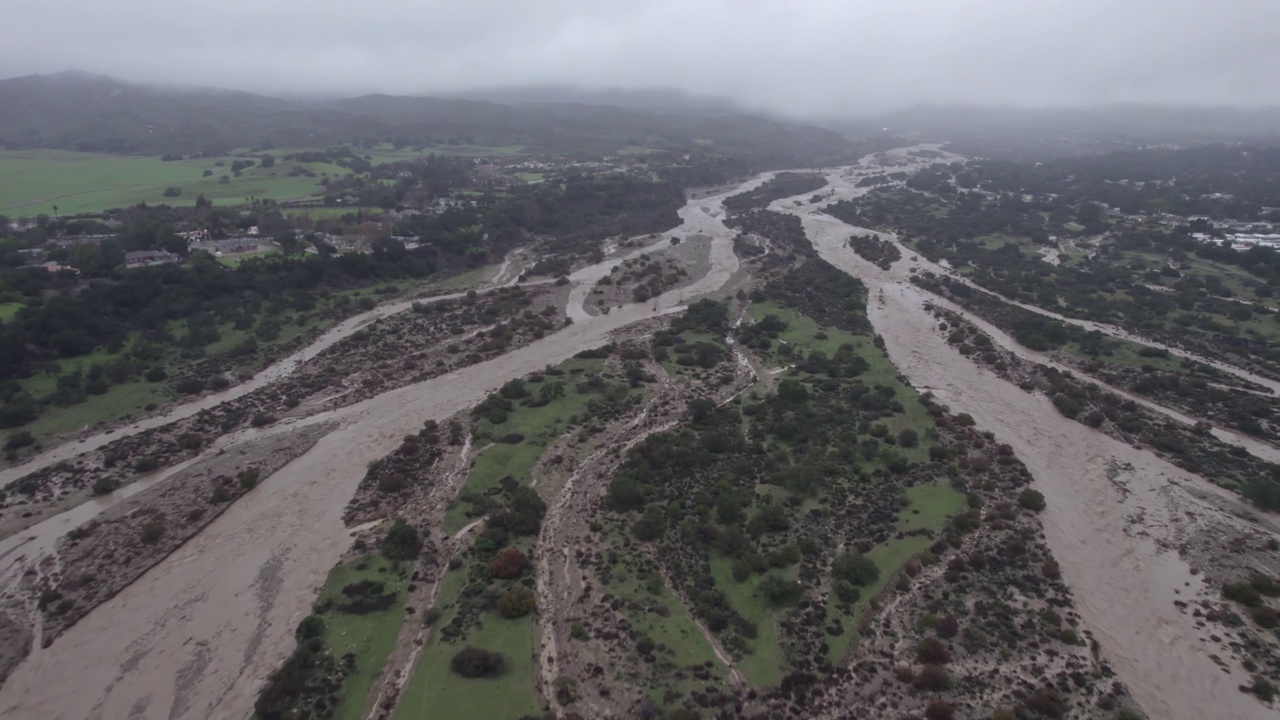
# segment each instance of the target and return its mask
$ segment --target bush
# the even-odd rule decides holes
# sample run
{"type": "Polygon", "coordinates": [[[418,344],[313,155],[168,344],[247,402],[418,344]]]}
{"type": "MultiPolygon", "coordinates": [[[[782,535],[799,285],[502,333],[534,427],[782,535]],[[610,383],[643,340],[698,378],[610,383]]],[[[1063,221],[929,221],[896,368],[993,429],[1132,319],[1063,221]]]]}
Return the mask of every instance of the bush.
{"type": "Polygon", "coordinates": [[[1222,593],[1225,598],[1239,603],[1249,607],[1255,607],[1261,605],[1261,594],[1249,582],[1238,582],[1224,585],[1222,593]]]}
{"type": "Polygon", "coordinates": [[[1251,613],[1254,620],[1259,626],[1269,629],[1277,627],[1280,623],[1280,613],[1270,607],[1262,606],[1252,608],[1251,613]]]}
{"type": "Polygon", "coordinates": [[[148,545],[156,544],[163,536],[165,531],[163,523],[157,519],[152,519],[143,523],[140,529],[139,539],[141,543],[148,545]]]}
{"type": "Polygon", "coordinates": [[[156,366],[149,369],[144,376],[147,381],[153,383],[163,381],[168,377],[165,369],[160,366],[156,366]]]}
{"type": "Polygon", "coordinates": [[[925,711],[925,717],[929,720],[954,720],[955,715],[953,707],[948,703],[940,699],[930,702],[925,711]]]}
{"type": "Polygon", "coordinates": [[[917,660],[922,663],[933,665],[942,665],[951,661],[951,655],[944,643],[933,637],[929,637],[921,640],[917,647],[917,660]]]}
{"type": "Polygon", "coordinates": [[[771,605],[778,607],[794,605],[800,598],[803,592],[803,588],[799,583],[788,580],[780,576],[770,574],[761,581],[759,588],[766,601],[771,605]]]}
{"type": "Polygon", "coordinates": [[[1049,688],[1041,688],[1031,695],[1025,702],[1026,707],[1037,715],[1048,718],[1060,718],[1064,716],[1067,710],[1066,702],[1059,691],[1049,688]]]}
{"type": "Polygon", "coordinates": [[[182,395],[190,395],[202,392],[205,388],[205,384],[202,380],[192,377],[185,377],[175,382],[173,386],[174,391],[182,395]]]}
{"type": "Polygon", "coordinates": [[[880,577],[880,571],[873,561],[857,551],[850,551],[842,554],[833,561],[831,573],[834,580],[843,581],[855,586],[864,586],[874,583],[880,577]]]}
{"type": "Polygon", "coordinates": [[[939,619],[936,626],[936,633],[938,637],[946,639],[954,637],[957,634],[959,629],[958,620],[953,616],[948,615],[939,619]]]}
{"type": "Polygon", "coordinates": [[[497,609],[502,616],[509,619],[522,617],[532,611],[536,604],[534,593],[527,587],[523,585],[516,585],[507,590],[500,598],[497,604],[497,609]]]}
{"type": "Polygon", "coordinates": [[[505,666],[505,661],[500,654],[468,646],[454,655],[451,661],[451,669],[455,674],[468,678],[494,677],[501,674],[505,666]]]}
{"type": "Polygon", "coordinates": [[[1030,488],[1026,488],[1020,494],[1018,500],[1019,505],[1024,508],[1035,512],[1039,512],[1045,509],[1046,505],[1044,497],[1040,492],[1030,488]]]}
{"type": "Polygon", "coordinates": [[[897,441],[900,446],[906,448],[915,448],[918,444],[918,433],[913,429],[908,428],[899,432],[897,436],[897,441]]]}
{"type": "Polygon", "coordinates": [[[249,490],[253,488],[258,484],[260,477],[260,470],[256,467],[250,467],[239,473],[238,478],[240,484],[245,490],[249,490]]]}
{"type": "Polygon", "coordinates": [[[6,440],[4,447],[5,450],[15,450],[34,445],[36,441],[34,436],[28,431],[24,430],[13,432],[6,440]]]}
{"type": "Polygon", "coordinates": [[[407,486],[407,479],[405,475],[401,473],[394,473],[378,479],[377,491],[384,493],[398,493],[403,491],[407,486]]]}
{"type": "Polygon", "coordinates": [[[941,665],[925,665],[912,681],[912,685],[918,690],[936,692],[944,691],[950,688],[953,682],[951,676],[941,665]]]}
{"type": "Polygon", "coordinates": [[[384,538],[382,549],[383,555],[392,560],[410,560],[417,556],[421,548],[421,542],[417,530],[400,519],[396,519],[384,538]]]}
{"type": "Polygon", "coordinates": [[[527,558],[523,552],[517,548],[512,547],[504,550],[490,560],[488,568],[491,577],[501,579],[514,579],[520,577],[528,563],[527,558]]]}

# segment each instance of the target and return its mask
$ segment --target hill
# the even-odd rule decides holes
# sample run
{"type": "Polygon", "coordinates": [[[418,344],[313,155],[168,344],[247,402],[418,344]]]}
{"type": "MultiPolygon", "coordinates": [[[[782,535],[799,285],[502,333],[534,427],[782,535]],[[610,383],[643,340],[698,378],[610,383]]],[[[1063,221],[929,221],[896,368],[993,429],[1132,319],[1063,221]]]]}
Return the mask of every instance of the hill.
{"type": "Polygon", "coordinates": [[[186,89],[135,84],[81,72],[69,72],[46,76],[39,75],[0,80],[0,146],[15,149],[39,147],[123,154],[222,153],[236,147],[320,147],[341,142],[375,140],[417,145],[458,141],[473,145],[502,146],[515,144],[546,152],[611,152],[630,146],[668,148],[700,145],[752,159],[765,166],[809,163],[848,154],[854,149],[844,137],[832,131],[742,115],[696,116],[576,103],[506,104],[478,100],[376,95],[325,101],[287,100],[219,89],[186,89]]]}

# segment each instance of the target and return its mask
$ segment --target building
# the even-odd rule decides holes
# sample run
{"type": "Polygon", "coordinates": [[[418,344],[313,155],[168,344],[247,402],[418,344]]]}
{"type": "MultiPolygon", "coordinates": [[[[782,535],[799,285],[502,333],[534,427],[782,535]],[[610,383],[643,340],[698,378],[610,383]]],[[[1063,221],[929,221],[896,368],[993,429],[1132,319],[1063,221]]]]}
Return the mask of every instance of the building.
{"type": "Polygon", "coordinates": [[[126,253],[125,260],[126,266],[131,267],[141,267],[175,263],[180,260],[180,256],[164,251],[137,251],[126,253]]]}

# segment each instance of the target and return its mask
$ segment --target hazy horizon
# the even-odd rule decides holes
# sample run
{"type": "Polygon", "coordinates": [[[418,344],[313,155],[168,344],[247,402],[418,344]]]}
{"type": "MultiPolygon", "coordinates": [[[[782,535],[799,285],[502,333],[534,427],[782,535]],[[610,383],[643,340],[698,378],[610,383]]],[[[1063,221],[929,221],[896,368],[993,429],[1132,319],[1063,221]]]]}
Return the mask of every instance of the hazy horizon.
{"type": "Polygon", "coordinates": [[[8,40],[0,49],[0,77],[49,74],[73,68],[135,82],[225,88],[278,96],[386,94],[443,95],[469,91],[553,86],[637,90],[671,89],[697,96],[725,98],[746,110],[796,117],[853,117],[921,105],[1071,107],[1124,104],[1256,107],[1280,105],[1280,44],[1274,43],[1280,8],[1246,0],[1209,5],[1188,0],[1131,0],[1122,7],[1100,0],[1034,3],[992,0],[963,7],[944,0],[906,0],[891,7],[879,2],[809,2],[802,6],[717,0],[692,6],[672,0],[606,0],[583,7],[572,2],[456,4],[371,0],[355,11],[332,0],[278,0],[172,4],[146,0],[40,2],[19,0],[7,12],[8,40]]]}

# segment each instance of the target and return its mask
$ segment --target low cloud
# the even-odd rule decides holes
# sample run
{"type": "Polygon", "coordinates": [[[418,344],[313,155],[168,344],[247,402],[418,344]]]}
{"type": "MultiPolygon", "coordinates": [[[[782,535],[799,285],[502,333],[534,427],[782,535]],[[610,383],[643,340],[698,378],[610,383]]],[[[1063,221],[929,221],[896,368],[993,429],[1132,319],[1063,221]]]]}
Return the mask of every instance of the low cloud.
{"type": "Polygon", "coordinates": [[[900,0],[896,3],[837,0],[782,2],[775,0],[644,0],[437,2],[378,0],[354,3],[331,0],[111,0],[9,0],[5,13],[5,42],[0,44],[0,75],[11,76],[76,68],[139,81],[221,86],[267,93],[388,93],[414,94],[539,84],[577,84],[588,87],[667,88],[729,97],[748,107],[799,116],[856,115],[923,103],[1066,105],[1117,103],[1280,105],[1279,4],[1252,0],[1036,0],[900,0]]]}

